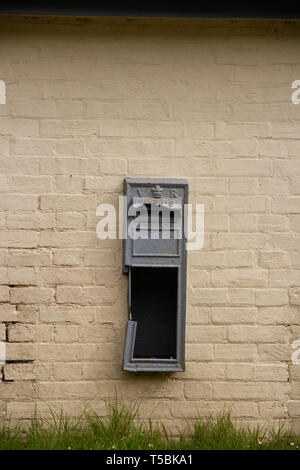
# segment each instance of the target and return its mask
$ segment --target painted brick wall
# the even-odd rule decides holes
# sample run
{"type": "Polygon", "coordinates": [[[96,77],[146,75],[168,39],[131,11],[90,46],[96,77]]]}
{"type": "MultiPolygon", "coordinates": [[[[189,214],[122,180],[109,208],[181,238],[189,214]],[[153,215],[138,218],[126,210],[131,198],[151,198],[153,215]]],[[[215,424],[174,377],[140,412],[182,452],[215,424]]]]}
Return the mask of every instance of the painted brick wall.
{"type": "Polygon", "coordinates": [[[0,105],[0,260],[0,339],[6,343],[7,362],[2,369],[0,387],[0,409],[14,418],[30,418],[35,408],[47,415],[49,405],[77,416],[87,402],[97,411],[104,412],[104,400],[117,394],[127,399],[142,399],[141,414],[163,420],[168,427],[184,424],[183,417],[203,416],[230,406],[234,417],[254,423],[269,423],[280,418],[300,432],[300,365],[291,365],[292,341],[300,338],[300,161],[300,105],[291,104],[291,83],[300,77],[300,23],[281,21],[74,19],[73,18],[0,18],[0,79],[7,83],[7,105],[0,105]],[[121,274],[121,241],[113,240],[100,241],[96,236],[96,206],[103,202],[117,203],[124,176],[186,177],[190,185],[190,203],[205,203],[206,244],[201,251],[188,253],[188,269],[186,373],[133,375],[121,371],[125,327],[127,319],[127,278],[121,274]]]}

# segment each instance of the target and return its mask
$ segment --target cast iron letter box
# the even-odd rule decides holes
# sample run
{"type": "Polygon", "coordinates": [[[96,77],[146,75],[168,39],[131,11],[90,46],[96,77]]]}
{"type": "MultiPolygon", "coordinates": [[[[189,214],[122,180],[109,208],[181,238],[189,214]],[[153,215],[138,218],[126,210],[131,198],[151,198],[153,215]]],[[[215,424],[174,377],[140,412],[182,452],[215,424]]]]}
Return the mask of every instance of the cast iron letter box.
{"type": "Polygon", "coordinates": [[[129,276],[129,316],[125,344],[123,369],[127,371],[184,371],[185,351],[185,314],[186,292],[186,264],[185,233],[184,206],[188,201],[188,185],[185,179],[147,179],[125,178],[124,183],[124,194],[127,198],[123,222],[127,236],[123,241],[123,272],[129,276]]]}

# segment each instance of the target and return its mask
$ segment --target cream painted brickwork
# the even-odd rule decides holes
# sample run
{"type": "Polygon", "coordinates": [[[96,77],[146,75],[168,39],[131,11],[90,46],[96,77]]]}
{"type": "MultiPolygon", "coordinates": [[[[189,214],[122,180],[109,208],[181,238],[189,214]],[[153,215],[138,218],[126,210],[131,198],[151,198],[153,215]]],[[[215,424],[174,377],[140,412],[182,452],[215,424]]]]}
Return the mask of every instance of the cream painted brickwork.
{"type": "Polygon", "coordinates": [[[300,433],[300,365],[291,365],[292,341],[300,338],[300,105],[291,104],[291,83],[300,78],[300,27],[295,21],[189,20],[1,17],[0,22],[0,79],[7,83],[6,105],[0,105],[0,323],[0,339],[6,342],[8,363],[2,367],[0,386],[0,409],[14,418],[28,419],[36,408],[45,416],[49,405],[78,416],[86,403],[104,414],[104,400],[117,395],[127,400],[142,399],[141,414],[163,422],[172,429],[185,424],[183,417],[205,416],[228,407],[238,420],[270,425],[280,419],[300,433]],[[204,249],[188,253],[186,372],[169,374],[132,374],[121,371],[124,335],[127,318],[127,277],[121,274],[121,240],[99,240],[96,236],[96,206],[102,202],[117,203],[124,177],[183,177],[189,179],[191,203],[205,203],[206,229],[204,249]]]}

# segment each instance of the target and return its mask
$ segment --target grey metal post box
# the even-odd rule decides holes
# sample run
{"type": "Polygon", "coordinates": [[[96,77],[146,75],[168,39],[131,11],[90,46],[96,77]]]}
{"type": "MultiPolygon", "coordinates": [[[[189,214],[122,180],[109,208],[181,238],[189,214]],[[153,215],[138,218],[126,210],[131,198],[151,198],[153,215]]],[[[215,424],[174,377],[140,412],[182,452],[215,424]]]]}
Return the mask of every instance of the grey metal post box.
{"type": "Polygon", "coordinates": [[[127,236],[123,241],[123,272],[129,275],[129,318],[127,326],[124,354],[123,369],[127,371],[184,371],[185,361],[185,315],[186,293],[186,265],[185,232],[184,228],[186,224],[184,206],[188,201],[188,185],[186,180],[179,179],[125,178],[124,183],[124,194],[127,198],[123,221],[127,236]]]}

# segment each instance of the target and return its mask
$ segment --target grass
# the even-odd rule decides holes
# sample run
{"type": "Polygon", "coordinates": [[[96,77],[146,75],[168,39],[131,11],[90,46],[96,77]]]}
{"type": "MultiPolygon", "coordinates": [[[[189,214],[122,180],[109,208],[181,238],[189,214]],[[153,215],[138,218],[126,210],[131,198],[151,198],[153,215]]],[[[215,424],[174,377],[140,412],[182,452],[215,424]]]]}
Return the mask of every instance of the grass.
{"type": "Polygon", "coordinates": [[[153,425],[150,419],[146,424],[136,420],[138,416],[138,405],[126,406],[116,401],[107,403],[108,411],[108,417],[102,417],[92,411],[85,411],[79,418],[71,419],[64,413],[57,414],[50,409],[51,419],[43,419],[36,414],[25,429],[21,425],[13,427],[4,423],[0,429],[0,450],[69,450],[168,450],[219,450],[223,449],[246,450],[266,449],[271,450],[296,450],[300,449],[300,437],[296,437],[279,425],[267,433],[266,429],[257,428],[253,429],[246,425],[242,426],[236,426],[229,413],[225,411],[217,416],[203,420],[198,416],[194,421],[187,421],[185,432],[180,432],[177,438],[172,437],[164,426],[153,425]]]}

